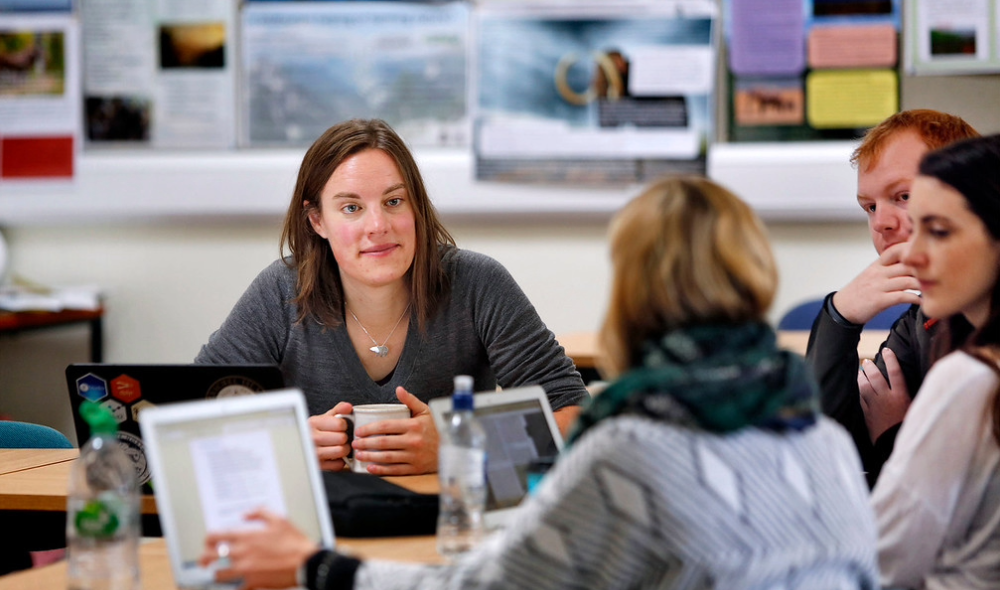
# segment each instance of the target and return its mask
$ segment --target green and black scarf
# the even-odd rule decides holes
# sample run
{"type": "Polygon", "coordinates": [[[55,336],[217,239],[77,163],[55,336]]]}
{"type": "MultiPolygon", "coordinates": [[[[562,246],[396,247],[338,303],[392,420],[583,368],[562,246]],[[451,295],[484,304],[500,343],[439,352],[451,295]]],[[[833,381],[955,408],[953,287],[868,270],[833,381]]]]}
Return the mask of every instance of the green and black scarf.
{"type": "Polygon", "coordinates": [[[775,332],[763,322],[737,325],[708,325],[676,330],[644,345],[642,366],[626,373],[593,399],[581,415],[569,439],[571,444],[588,429],[603,419],[619,415],[644,416],[678,425],[724,434],[750,426],[776,431],[801,430],[814,424],[818,414],[817,387],[802,358],[794,353],[777,349],[775,332]]]}

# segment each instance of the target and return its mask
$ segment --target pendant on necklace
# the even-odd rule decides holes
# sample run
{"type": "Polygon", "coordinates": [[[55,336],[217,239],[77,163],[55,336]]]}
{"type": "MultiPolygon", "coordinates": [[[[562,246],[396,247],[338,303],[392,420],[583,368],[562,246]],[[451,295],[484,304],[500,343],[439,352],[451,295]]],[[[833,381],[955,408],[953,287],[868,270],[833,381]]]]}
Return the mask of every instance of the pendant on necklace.
{"type": "Polygon", "coordinates": [[[374,353],[379,357],[386,357],[389,352],[389,348],[384,345],[377,345],[369,348],[370,351],[374,353]]]}

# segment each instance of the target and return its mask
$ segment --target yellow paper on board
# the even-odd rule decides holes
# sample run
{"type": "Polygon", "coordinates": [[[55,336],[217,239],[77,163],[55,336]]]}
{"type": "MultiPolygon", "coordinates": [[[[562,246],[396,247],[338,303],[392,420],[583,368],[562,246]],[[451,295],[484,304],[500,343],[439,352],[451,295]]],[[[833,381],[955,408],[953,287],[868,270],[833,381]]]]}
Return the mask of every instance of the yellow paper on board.
{"type": "Polygon", "coordinates": [[[898,111],[898,77],[893,70],[842,70],[838,71],[814,71],[809,74],[806,81],[807,111],[807,120],[810,126],[820,129],[841,128],[864,128],[874,126],[887,117],[898,111]]]}

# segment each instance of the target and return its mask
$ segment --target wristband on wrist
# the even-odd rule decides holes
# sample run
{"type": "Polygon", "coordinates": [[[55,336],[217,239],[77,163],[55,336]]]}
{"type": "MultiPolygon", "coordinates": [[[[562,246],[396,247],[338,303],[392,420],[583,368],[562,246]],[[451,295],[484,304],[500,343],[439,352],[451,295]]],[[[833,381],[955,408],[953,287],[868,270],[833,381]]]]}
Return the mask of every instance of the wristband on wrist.
{"type": "Polygon", "coordinates": [[[831,293],[827,298],[825,304],[826,309],[835,323],[844,327],[856,329],[863,328],[863,324],[857,324],[852,322],[841,315],[834,305],[833,300],[835,293],[831,293]]]}
{"type": "Polygon", "coordinates": [[[354,558],[343,555],[331,550],[325,549],[319,551],[309,558],[305,565],[305,586],[311,590],[349,589],[353,587],[355,573],[362,562],[354,558]]]}

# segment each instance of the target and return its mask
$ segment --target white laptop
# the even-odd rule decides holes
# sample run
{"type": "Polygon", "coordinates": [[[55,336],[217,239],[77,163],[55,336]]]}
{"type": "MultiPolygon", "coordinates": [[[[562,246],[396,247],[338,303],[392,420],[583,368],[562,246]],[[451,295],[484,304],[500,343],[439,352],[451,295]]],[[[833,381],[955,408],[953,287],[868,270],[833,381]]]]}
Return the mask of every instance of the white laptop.
{"type": "Polygon", "coordinates": [[[140,414],[140,426],[153,479],[159,516],[176,584],[181,588],[214,587],[214,568],[198,566],[207,532],[248,527],[243,515],[257,508],[264,507],[291,520],[298,529],[325,547],[334,547],[334,534],[327,501],[307,423],[307,411],[302,392],[295,388],[253,395],[178,403],[149,408],[140,414]]]}
{"type": "MultiPolygon", "coordinates": [[[[474,394],[474,412],[487,433],[487,504],[484,518],[487,529],[501,527],[528,493],[528,470],[533,461],[546,458],[554,458],[563,449],[563,441],[544,390],[540,385],[474,394]]],[[[452,409],[451,396],[432,399],[429,405],[439,431],[444,431],[452,409]]]]}

